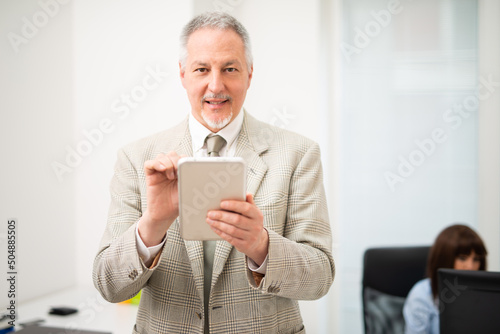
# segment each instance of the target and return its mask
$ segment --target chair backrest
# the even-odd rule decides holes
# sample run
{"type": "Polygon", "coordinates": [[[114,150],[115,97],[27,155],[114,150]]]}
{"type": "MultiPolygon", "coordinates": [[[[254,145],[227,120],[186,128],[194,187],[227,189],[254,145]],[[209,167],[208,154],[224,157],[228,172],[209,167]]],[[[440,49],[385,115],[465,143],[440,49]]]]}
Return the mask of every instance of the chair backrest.
{"type": "Polygon", "coordinates": [[[404,333],[404,321],[402,310],[406,296],[415,283],[425,277],[427,261],[430,246],[413,246],[409,247],[389,247],[371,248],[366,250],[364,256],[362,289],[362,293],[365,334],[379,334],[404,333]]]}
{"type": "Polygon", "coordinates": [[[474,271],[468,271],[448,269],[438,269],[438,288],[440,319],[440,334],[485,333],[500,333],[500,272],[474,271]]]}

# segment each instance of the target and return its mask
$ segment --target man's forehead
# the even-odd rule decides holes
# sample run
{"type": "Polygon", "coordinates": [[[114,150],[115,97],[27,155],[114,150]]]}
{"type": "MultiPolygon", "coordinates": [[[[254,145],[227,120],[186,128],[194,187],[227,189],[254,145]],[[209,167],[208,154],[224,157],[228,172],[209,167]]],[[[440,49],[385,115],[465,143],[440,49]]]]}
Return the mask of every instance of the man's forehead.
{"type": "Polygon", "coordinates": [[[242,39],[240,35],[231,29],[221,29],[205,27],[206,28],[201,28],[193,32],[189,37],[187,41],[187,45],[193,44],[194,42],[198,43],[202,41],[214,40],[225,41],[230,41],[238,43],[244,44],[242,39]]]}
{"type": "Polygon", "coordinates": [[[188,63],[195,65],[203,65],[207,66],[216,64],[221,66],[234,65],[242,65],[245,61],[245,51],[243,42],[240,36],[232,30],[228,29],[224,30],[207,28],[203,28],[193,32],[189,39],[187,47],[188,55],[188,63]]]}

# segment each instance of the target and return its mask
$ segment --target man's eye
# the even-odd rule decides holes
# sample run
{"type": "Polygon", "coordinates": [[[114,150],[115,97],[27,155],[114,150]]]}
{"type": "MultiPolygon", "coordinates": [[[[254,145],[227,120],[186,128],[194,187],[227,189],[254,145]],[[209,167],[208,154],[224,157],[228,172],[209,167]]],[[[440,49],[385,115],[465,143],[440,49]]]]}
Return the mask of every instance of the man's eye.
{"type": "Polygon", "coordinates": [[[237,70],[234,68],[226,68],[226,71],[232,73],[232,72],[236,72],[237,70]]]}
{"type": "Polygon", "coordinates": [[[200,72],[203,73],[207,71],[207,69],[205,68],[198,68],[194,71],[196,72],[200,72]]]}

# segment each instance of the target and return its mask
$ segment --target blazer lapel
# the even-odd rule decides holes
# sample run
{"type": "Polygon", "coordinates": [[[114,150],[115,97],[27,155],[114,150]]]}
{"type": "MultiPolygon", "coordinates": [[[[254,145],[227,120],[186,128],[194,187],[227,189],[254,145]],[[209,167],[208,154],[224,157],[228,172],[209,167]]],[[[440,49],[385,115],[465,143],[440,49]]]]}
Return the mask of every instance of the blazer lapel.
{"type": "Polygon", "coordinates": [[[179,131],[177,131],[179,143],[175,151],[180,155],[193,156],[192,145],[191,134],[190,136],[189,125],[188,121],[186,118],[184,126],[179,128],[179,131]]]}
{"type": "Polygon", "coordinates": [[[245,112],[245,119],[237,143],[236,155],[243,158],[247,165],[247,191],[255,195],[267,171],[268,167],[267,165],[261,157],[261,154],[267,150],[269,146],[269,140],[273,139],[269,128],[265,127],[260,124],[251,116],[245,112]]]}

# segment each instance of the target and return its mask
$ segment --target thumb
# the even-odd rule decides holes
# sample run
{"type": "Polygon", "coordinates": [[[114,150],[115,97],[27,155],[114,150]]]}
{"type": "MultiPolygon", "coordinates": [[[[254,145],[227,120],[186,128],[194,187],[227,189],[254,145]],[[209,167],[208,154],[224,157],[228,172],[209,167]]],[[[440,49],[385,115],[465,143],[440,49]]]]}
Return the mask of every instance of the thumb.
{"type": "Polygon", "coordinates": [[[249,203],[254,205],[255,204],[253,196],[251,193],[247,193],[246,196],[246,201],[249,203]]]}

